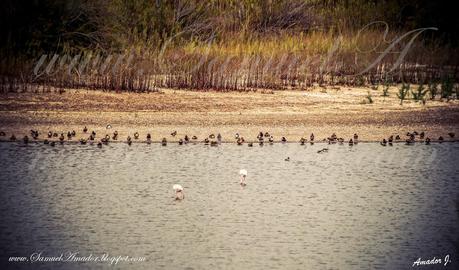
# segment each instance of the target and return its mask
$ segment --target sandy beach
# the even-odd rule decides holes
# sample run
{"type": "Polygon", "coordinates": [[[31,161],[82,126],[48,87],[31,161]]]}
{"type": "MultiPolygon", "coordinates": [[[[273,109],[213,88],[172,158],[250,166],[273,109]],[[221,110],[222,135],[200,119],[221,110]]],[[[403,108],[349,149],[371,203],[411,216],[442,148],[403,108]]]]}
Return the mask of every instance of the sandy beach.
{"type": "Polygon", "coordinates": [[[270,133],[278,141],[283,135],[291,142],[298,142],[302,136],[309,140],[309,134],[314,133],[316,141],[324,139],[334,133],[347,140],[357,133],[361,141],[378,141],[391,135],[400,134],[404,139],[406,132],[423,131],[434,141],[441,135],[447,140],[454,140],[447,135],[451,132],[459,134],[459,102],[455,100],[448,101],[428,100],[426,105],[409,100],[405,100],[402,106],[396,95],[397,88],[390,88],[389,97],[382,97],[382,90],[372,90],[368,88],[317,88],[307,91],[292,91],[220,92],[203,92],[163,89],[154,93],[120,93],[85,90],[67,90],[64,94],[52,93],[9,93],[0,95],[0,131],[7,133],[0,140],[6,140],[14,133],[19,139],[33,129],[40,130],[42,139],[49,130],[60,133],[75,130],[77,134],[74,140],[88,137],[81,132],[84,126],[96,131],[99,137],[117,130],[120,135],[118,140],[122,141],[137,131],[140,135],[140,139],[145,139],[146,133],[151,133],[153,141],[158,141],[165,137],[170,141],[175,141],[187,134],[202,140],[210,134],[222,133],[223,141],[233,142],[235,133],[239,133],[248,141],[256,141],[256,135],[261,131],[270,133]],[[369,104],[366,97],[370,93],[374,103],[369,104]],[[177,137],[170,136],[172,131],[177,131],[177,137]],[[112,125],[112,130],[105,129],[108,124],[112,125]]]}

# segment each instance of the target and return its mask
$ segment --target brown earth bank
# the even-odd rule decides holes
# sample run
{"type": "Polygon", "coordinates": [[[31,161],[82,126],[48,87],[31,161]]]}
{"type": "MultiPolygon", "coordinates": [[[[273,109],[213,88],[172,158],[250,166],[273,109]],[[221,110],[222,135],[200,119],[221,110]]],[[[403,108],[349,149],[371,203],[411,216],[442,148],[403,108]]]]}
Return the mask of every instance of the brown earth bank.
{"type": "Polygon", "coordinates": [[[81,132],[84,126],[96,131],[98,139],[117,130],[119,134],[118,141],[125,141],[127,136],[139,131],[141,140],[145,140],[146,133],[151,133],[153,141],[159,141],[164,137],[171,141],[176,141],[186,135],[197,136],[200,141],[212,134],[221,134],[224,141],[233,142],[237,132],[248,141],[256,141],[258,132],[268,132],[278,141],[283,135],[288,141],[297,142],[302,137],[309,139],[309,134],[314,133],[316,141],[328,137],[333,133],[347,140],[357,133],[361,141],[379,141],[391,135],[400,134],[403,140],[407,132],[424,131],[433,141],[442,136],[447,140],[456,140],[447,133],[459,134],[459,102],[455,100],[427,100],[426,104],[407,99],[402,106],[396,95],[397,87],[390,88],[388,97],[382,97],[382,90],[339,87],[341,88],[317,88],[307,91],[208,92],[184,91],[165,89],[152,93],[118,93],[87,90],[68,90],[63,93],[9,93],[0,95],[0,130],[6,133],[0,140],[8,140],[13,133],[18,139],[25,135],[29,135],[31,129],[41,131],[40,139],[44,139],[48,131],[60,133],[75,130],[77,134],[72,140],[89,137],[81,132]],[[177,131],[177,137],[170,136],[172,131],[177,131]],[[374,103],[369,103],[369,94],[374,103]],[[112,129],[108,130],[106,125],[111,125],[112,129]]]}

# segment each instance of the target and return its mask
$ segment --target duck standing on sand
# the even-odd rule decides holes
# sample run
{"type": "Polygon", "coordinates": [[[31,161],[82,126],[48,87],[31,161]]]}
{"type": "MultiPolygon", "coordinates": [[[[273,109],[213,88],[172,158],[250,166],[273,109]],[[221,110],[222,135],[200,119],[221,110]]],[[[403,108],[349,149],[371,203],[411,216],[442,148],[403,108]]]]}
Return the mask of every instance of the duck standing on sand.
{"type": "Polygon", "coordinates": [[[383,146],[386,146],[387,144],[387,142],[385,138],[384,138],[380,144],[383,146]]]}
{"type": "Polygon", "coordinates": [[[1,137],[6,136],[6,133],[2,131],[0,131],[0,135],[1,137]]]}
{"type": "Polygon", "coordinates": [[[48,134],[48,138],[51,138],[53,135],[51,131],[49,131],[48,134]]]}
{"type": "Polygon", "coordinates": [[[59,138],[59,139],[62,144],[65,138],[63,133],[62,132],[59,138]]]}
{"type": "Polygon", "coordinates": [[[269,143],[270,144],[272,145],[274,143],[274,139],[273,136],[270,136],[269,141],[268,139],[269,143]]]}
{"type": "Polygon", "coordinates": [[[26,134],[23,139],[24,144],[28,144],[29,140],[28,136],[26,134]]]}
{"type": "Polygon", "coordinates": [[[163,138],[161,142],[162,147],[163,146],[166,146],[167,144],[167,139],[165,138],[163,138]]]}
{"type": "Polygon", "coordinates": [[[348,143],[350,145],[348,146],[353,146],[354,142],[352,138],[351,138],[348,143]]]}
{"type": "Polygon", "coordinates": [[[441,144],[444,140],[444,139],[441,135],[438,139],[438,140],[441,144]]]}
{"type": "Polygon", "coordinates": [[[137,140],[139,139],[139,134],[140,133],[136,132],[134,134],[134,139],[137,140]]]}
{"type": "Polygon", "coordinates": [[[313,143],[314,142],[314,138],[315,138],[313,133],[311,133],[310,138],[310,142],[313,143]]]}
{"type": "Polygon", "coordinates": [[[11,141],[16,141],[16,138],[14,134],[12,134],[10,138],[11,141]]]}
{"type": "Polygon", "coordinates": [[[188,143],[189,142],[189,138],[186,134],[184,138],[185,143],[188,143]]]}
{"type": "Polygon", "coordinates": [[[147,143],[151,143],[151,135],[149,132],[146,137],[147,141],[147,143]]]}
{"type": "Polygon", "coordinates": [[[355,132],[354,136],[353,134],[354,142],[355,143],[359,142],[358,141],[358,136],[355,132]]]}
{"type": "Polygon", "coordinates": [[[222,137],[220,133],[218,133],[217,137],[217,141],[220,142],[222,141],[222,137]]]}
{"type": "Polygon", "coordinates": [[[242,145],[244,142],[244,138],[243,137],[239,137],[236,142],[237,142],[237,145],[242,145]]]}
{"type": "Polygon", "coordinates": [[[132,144],[132,140],[130,136],[128,136],[127,139],[127,144],[130,146],[132,144]]]}
{"type": "Polygon", "coordinates": [[[288,142],[286,141],[288,140],[284,137],[281,138],[282,143],[288,142]]]}
{"type": "Polygon", "coordinates": [[[302,137],[300,140],[300,144],[303,145],[305,144],[306,140],[306,139],[302,137]]]}
{"type": "Polygon", "coordinates": [[[118,134],[119,133],[115,130],[112,137],[113,140],[117,140],[118,134]]]}
{"type": "Polygon", "coordinates": [[[425,141],[425,144],[428,145],[430,144],[431,140],[428,136],[425,141]]]}
{"type": "Polygon", "coordinates": [[[88,129],[86,126],[83,128],[83,133],[87,133],[88,129]]]}
{"type": "Polygon", "coordinates": [[[175,137],[177,135],[177,131],[173,131],[171,134],[172,137],[175,137]]]}
{"type": "Polygon", "coordinates": [[[183,145],[184,142],[183,139],[180,138],[178,142],[179,145],[183,145]]]}

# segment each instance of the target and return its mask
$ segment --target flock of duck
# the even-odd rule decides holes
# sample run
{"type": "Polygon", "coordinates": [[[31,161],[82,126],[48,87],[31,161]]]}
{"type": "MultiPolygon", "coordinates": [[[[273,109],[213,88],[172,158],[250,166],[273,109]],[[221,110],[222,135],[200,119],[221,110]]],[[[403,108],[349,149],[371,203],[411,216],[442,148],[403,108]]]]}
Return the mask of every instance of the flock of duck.
{"type": "MultiPolygon", "coordinates": [[[[113,141],[119,141],[118,131],[109,132],[97,140],[96,138],[97,134],[94,130],[89,132],[88,128],[85,126],[82,130],[83,137],[78,140],[80,144],[96,144],[99,148],[113,141]]],[[[380,143],[383,146],[391,145],[396,142],[404,142],[407,144],[411,144],[418,142],[430,144],[432,140],[426,136],[425,132],[418,133],[416,131],[406,133],[406,138],[402,139],[400,135],[391,135],[387,138],[382,139],[380,143]]],[[[66,133],[49,131],[43,141],[43,143],[53,146],[58,142],[62,144],[68,141],[73,141],[77,134],[75,129],[66,133]]],[[[191,143],[204,143],[205,145],[218,146],[222,141],[222,137],[219,132],[217,135],[211,134],[203,140],[199,142],[197,136],[191,136],[186,135],[177,142],[180,145],[191,143]]],[[[268,132],[260,132],[257,136],[258,145],[262,145],[266,143],[271,144],[275,143],[274,137],[268,132]]],[[[337,143],[342,144],[347,141],[343,138],[339,137],[334,133],[330,136],[320,141],[325,142],[329,144],[333,144],[337,143]]],[[[248,147],[253,147],[254,142],[248,142],[238,133],[236,133],[234,139],[237,145],[242,145],[247,143],[248,147]]],[[[129,134],[125,141],[129,146],[135,141],[141,141],[139,132],[134,132],[132,138],[129,134]]],[[[313,145],[316,141],[313,133],[309,136],[309,141],[305,138],[301,138],[299,142],[302,146],[308,142],[313,145]]],[[[39,140],[41,133],[37,130],[30,130],[30,135],[33,140],[39,140]]],[[[346,142],[351,146],[359,142],[359,136],[355,133],[352,138],[346,142]]],[[[147,133],[145,142],[148,144],[152,143],[152,137],[150,133],[147,133]]],[[[30,140],[28,134],[21,139],[26,145],[30,140]]],[[[167,138],[164,137],[160,142],[165,147],[168,143],[167,138]]],[[[8,140],[13,141],[18,140],[13,133],[8,140]]],[[[283,137],[277,142],[286,143],[287,141],[286,137],[283,137]]],[[[6,137],[6,133],[0,130],[0,137],[6,137]]],[[[173,137],[177,137],[177,131],[173,131],[170,135],[173,137]]],[[[445,140],[441,135],[437,141],[441,143],[445,140]]],[[[451,132],[447,135],[453,139],[456,135],[451,132]]],[[[328,148],[324,148],[317,153],[327,152],[328,148]]],[[[107,125],[106,130],[112,129],[111,125],[107,125]]]]}

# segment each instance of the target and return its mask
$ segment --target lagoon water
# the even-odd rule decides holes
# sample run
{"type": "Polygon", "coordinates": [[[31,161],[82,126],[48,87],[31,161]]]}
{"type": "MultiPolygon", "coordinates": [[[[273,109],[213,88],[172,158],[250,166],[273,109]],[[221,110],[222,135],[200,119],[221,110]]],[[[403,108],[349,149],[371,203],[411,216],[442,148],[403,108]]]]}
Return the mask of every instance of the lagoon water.
{"type": "Polygon", "coordinates": [[[445,267],[437,264],[435,269],[459,269],[459,144],[450,143],[408,146],[403,144],[383,147],[375,143],[361,143],[355,146],[317,144],[313,145],[283,144],[250,147],[225,144],[218,147],[199,145],[170,145],[163,147],[157,144],[111,144],[100,149],[94,146],[69,144],[52,147],[40,144],[0,143],[0,212],[0,256],[2,269],[49,269],[53,267],[61,269],[409,269],[417,259],[443,258],[449,254],[451,262],[445,267]],[[107,253],[111,256],[146,257],[146,262],[121,262],[111,266],[109,262],[30,262],[30,254],[41,251],[43,256],[57,256],[68,251],[78,252],[78,256],[97,256],[107,253]],[[185,187],[185,201],[174,201],[172,185],[178,183],[185,187]],[[248,170],[247,187],[239,186],[239,170],[243,168],[248,170]],[[7,263],[9,256],[26,256],[27,262],[7,263]],[[324,146],[329,148],[328,153],[317,154],[324,146]],[[289,155],[290,161],[283,161],[289,155]]]}

